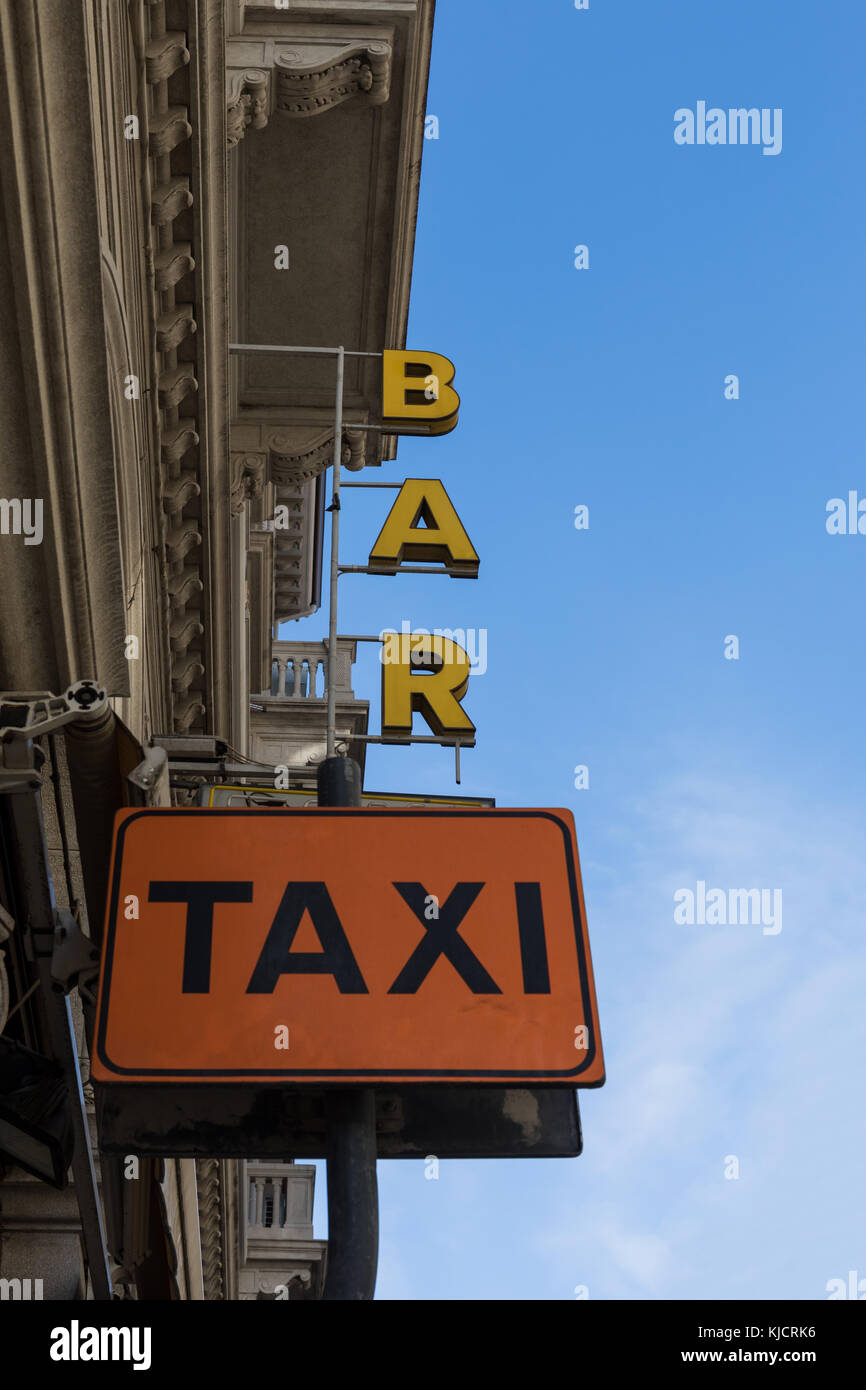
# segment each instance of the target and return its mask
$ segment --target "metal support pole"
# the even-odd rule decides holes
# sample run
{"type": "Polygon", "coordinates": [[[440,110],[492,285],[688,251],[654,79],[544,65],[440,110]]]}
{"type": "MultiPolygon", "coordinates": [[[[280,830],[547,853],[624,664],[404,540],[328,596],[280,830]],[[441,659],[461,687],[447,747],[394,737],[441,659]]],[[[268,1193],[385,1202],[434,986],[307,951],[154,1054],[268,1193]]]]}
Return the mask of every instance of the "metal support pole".
{"type": "Polygon", "coordinates": [[[55,927],[55,904],[38,791],[9,793],[7,801],[22,906],[26,911],[25,924],[33,944],[52,1053],[65,1074],[74,1129],[74,1147],[72,1165],[75,1193],[81,1219],[83,1247],[95,1299],[105,1301],[113,1298],[105,1236],[69,998],[54,987],[51,974],[55,927]]]}
{"type": "Polygon", "coordinates": [[[238,355],[259,353],[264,354],[276,354],[285,353],[291,355],[328,355],[337,356],[342,355],[355,357],[374,357],[382,359],[383,351],[363,351],[347,349],[340,347],[318,347],[291,345],[261,344],[243,344],[229,343],[228,350],[230,355],[238,355]]]}
{"type": "Polygon", "coordinates": [[[337,379],[336,390],[334,459],[332,485],[332,500],[329,508],[332,519],[330,569],[329,629],[327,669],[327,758],[334,757],[335,750],[337,651],[337,615],[339,560],[340,470],[341,466],[344,369],[344,351],[341,346],[337,352],[337,379]]]}
{"type": "Polygon", "coordinates": [[[430,736],[396,733],[385,735],[373,735],[356,733],[352,732],[348,737],[355,741],[361,741],[396,746],[407,746],[411,743],[426,744],[434,744],[444,747],[450,747],[456,744],[470,748],[475,747],[475,740],[471,737],[462,737],[430,736]]]}
{"type": "Polygon", "coordinates": [[[400,564],[395,568],[390,570],[361,565],[338,565],[339,573],[357,573],[376,576],[393,577],[397,574],[426,574],[445,575],[451,577],[465,577],[450,574],[449,570],[440,566],[416,566],[405,564],[400,564]]]}
{"type": "MultiPolygon", "coordinates": [[[[370,1087],[326,1091],[325,1101],[328,1140],[327,1169],[329,1236],[326,1283],[322,1299],[328,1301],[355,1301],[372,1300],[375,1288],[378,1256],[378,1195],[376,1161],[375,1093],[370,1087]]],[[[361,771],[356,761],[343,757],[328,757],[320,764],[317,776],[319,805],[361,806],[361,771]]]]}
{"type": "Polygon", "coordinates": [[[372,1300],[375,1288],[378,1256],[378,1196],[376,1168],[375,1093],[371,1088],[327,1092],[328,1155],[327,1164],[329,1236],[327,1273],[323,1299],[327,1301],[355,1301],[372,1300]]]}

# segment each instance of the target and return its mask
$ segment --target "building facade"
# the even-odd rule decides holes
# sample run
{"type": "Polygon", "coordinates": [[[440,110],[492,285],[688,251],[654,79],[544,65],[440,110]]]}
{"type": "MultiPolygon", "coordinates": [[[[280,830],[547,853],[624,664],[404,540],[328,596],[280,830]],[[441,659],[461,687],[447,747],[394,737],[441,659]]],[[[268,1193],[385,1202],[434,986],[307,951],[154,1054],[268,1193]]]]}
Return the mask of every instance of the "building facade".
{"type": "MultiPolygon", "coordinates": [[[[59,1191],[0,1155],[0,1278],[15,1297],[36,1280],[45,1299],[113,1295],[147,1300],[320,1296],[327,1250],[312,1234],[313,1167],[298,1162],[209,1156],[158,1159],[102,1154],[87,1067],[114,811],[126,805],[193,803],[226,765],[285,765],[295,786],[311,788],[325,748],[324,646],[275,640],[279,624],[314,613],[321,603],[327,469],[336,455],[333,358],[252,351],[267,346],[337,347],[370,354],[405,345],[434,0],[127,0],[19,0],[0,7],[0,278],[4,313],[0,319],[0,727],[18,731],[0,742],[0,1039],[16,1067],[24,1051],[79,1070],[82,1111],[70,1185],[59,1191]],[[100,1226],[108,1255],[107,1275],[96,1268],[100,1226]],[[88,721],[90,706],[104,694],[105,714],[88,721]]],[[[340,457],[346,469],[374,468],[396,456],[396,438],[372,427],[382,418],[381,376],[373,356],[347,359],[340,457]]],[[[368,705],[352,691],[353,642],[339,645],[337,744],[362,764],[368,705]]]]}

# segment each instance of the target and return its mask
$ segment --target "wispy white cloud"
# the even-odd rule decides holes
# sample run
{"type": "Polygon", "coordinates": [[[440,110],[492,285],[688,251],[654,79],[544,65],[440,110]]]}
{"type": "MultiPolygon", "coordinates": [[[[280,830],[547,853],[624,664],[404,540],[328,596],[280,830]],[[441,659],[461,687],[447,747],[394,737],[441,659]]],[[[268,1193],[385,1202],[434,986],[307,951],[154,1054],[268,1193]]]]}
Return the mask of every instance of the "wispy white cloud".
{"type": "Polygon", "coordinates": [[[860,1088],[858,1061],[866,1038],[862,1006],[866,977],[862,922],[866,869],[856,850],[861,825],[844,813],[815,815],[813,808],[757,786],[735,787],[693,777],[663,787],[635,809],[642,849],[626,882],[590,901],[608,1071],[607,1088],[582,1100],[586,1151],[575,1172],[557,1178],[537,1240],[566,1286],[583,1281],[599,1297],[822,1297],[826,1279],[859,1259],[866,1271],[866,1231],[847,1214],[859,1212],[864,1126],[861,1107],[850,1102],[860,1088]],[[673,890],[699,878],[727,887],[782,886],[785,897],[785,926],[777,938],[752,927],[678,927],[673,921],[673,890]],[[724,1178],[726,1156],[738,1157],[740,1178],[724,1178]]]}

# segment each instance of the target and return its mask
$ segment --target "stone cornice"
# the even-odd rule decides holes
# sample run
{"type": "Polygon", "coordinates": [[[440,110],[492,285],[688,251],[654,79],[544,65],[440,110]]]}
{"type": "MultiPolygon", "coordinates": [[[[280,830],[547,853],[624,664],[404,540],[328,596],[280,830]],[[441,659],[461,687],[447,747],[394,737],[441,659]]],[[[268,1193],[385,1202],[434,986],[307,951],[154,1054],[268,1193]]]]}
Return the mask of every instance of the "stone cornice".
{"type": "Polygon", "coordinates": [[[202,728],[206,707],[199,678],[205,667],[197,655],[204,627],[202,619],[201,528],[197,517],[201,488],[199,473],[198,386],[189,344],[198,327],[189,288],[195,263],[189,242],[175,243],[175,223],[194,205],[190,176],[176,171],[173,156],[190,145],[194,129],[189,117],[189,49],[185,30],[166,30],[165,0],[145,5],[144,77],[149,98],[148,110],[139,116],[146,122],[154,273],[153,290],[156,337],[160,446],[159,486],[163,517],[164,578],[170,627],[172,720],[175,732],[202,728]],[[179,78],[173,83],[173,101],[169,101],[168,82],[176,74],[182,74],[183,104],[177,102],[179,78]]]}
{"type": "MultiPolygon", "coordinates": [[[[401,134],[400,175],[394,201],[394,249],[386,317],[384,344],[391,348],[402,348],[406,343],[415,237],[418,207],[431,54],[435,0],[416,0],[413,39],[407,52],[401,134]]],[[[397,458],[397,436],[383,435],[380,441],[380,456],[383,461],[397,458]]]]}
{"type": "MultiPolygon", "coordinates": [[[[232,487],[232,513],[239,514],[245,502],[261,496],[263,486],[269,481],[282,488],[294,488],[317,477],[332,465],[334,452],[334,431],[326,428],[305,428],[262,425],[254,430],[258,437],[243,448],[231,449],[232,487]]],[[[366,459],[366,432],[349,426],[342,431],[341,466],[353,471],[363,469],[366,459]]],[[[249,435],[252,427],[245,426],[244,435],[249,435]]]]}
{"type": "Polygon", "coordinates": [[[224,50],[219,0],[179,0],[171,6],[172,24],[185,26],[166,30],[166,0],[147,0],[145,15],[143,66],[148,102],[142,117],[147,139],[160,442],[159,490],[162,504],[165,602],[170,624],[172,719],[174,732],[210,730],[231,737],[231,683],[224,674],[231,669],[229,524],[230,507],[226,425],[227,330],[224,167],[225,119],[222,97],[224,50]]]}
{"type": "MultiPolygon", "coordinates": [[[[197,214],[193,221],[194,243],[201,265],[193,279],[195,314],[201,326],[201,337],[196,339],[196,373],[201,384],[199,419],[202,498],[206,548],[204,558],[206,649],[207,730],[229,739],[244,752],[243,725],[238,723],[236,686],[244,666],[235,645],[232,611],[243,594],[244,575],[237,573],[232,558],[229,440],[228,433],[228,256],[227,244],[226,129],[224,95],[225,41],[223,0],[187,0],[191,22],[192,79],[190,117],[195,127],[192,186],[197,214]]],[[[241,704],[246,704],[247,691],[243,689],[241,704]]]]}

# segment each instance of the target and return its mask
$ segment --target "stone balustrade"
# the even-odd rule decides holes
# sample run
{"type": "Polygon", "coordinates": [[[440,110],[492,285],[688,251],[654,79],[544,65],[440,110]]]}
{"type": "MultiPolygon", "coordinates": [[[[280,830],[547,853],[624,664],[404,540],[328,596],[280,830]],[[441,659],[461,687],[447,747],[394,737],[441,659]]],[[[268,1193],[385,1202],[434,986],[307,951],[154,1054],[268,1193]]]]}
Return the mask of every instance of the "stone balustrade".
{"type": "MultiPolygon", "coordinates": [[[[325,699],[327,682],[327,644],[323,642],[299,642],[277,641],[272,644],[272,675],[270,691],[254,697],[257,703],[262,699],[301,701],[325,699]]],[[[343,700],[354,699],[351,678],[351,669],[356,655],[356,642],[349,640],[338,641],[337,662],[337,698],[343,700]]]]}

